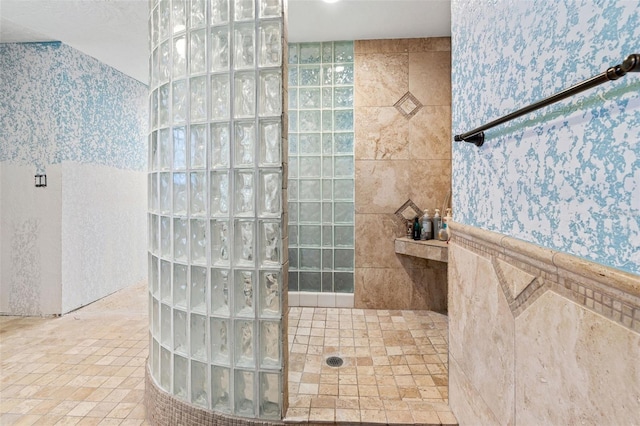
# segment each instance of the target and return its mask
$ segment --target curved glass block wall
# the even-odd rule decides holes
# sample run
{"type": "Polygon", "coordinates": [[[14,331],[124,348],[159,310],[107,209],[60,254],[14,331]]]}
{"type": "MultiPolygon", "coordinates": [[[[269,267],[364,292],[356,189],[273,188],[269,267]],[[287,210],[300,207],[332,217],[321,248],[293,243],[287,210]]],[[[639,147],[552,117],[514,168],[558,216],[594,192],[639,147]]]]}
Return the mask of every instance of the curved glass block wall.
{"type": "Polygon", "coordinates": [[[350,41],[289,44],[288,100],[289,108],[288,190],[289,200],[289,291],[295,291],[353,293],[354,285],[354,130],[354,43],[350,41]]]}
{"type": "Polygon", "coordinates": [[[282,104],[283,9],[281,0],[152,0],[150,14],[150,74],[149,215],[150,373],[159,387],[179,399],[201,407],[238,416],[280,419],[283,405],[283,297],[286,293],[283,218],[282,104]]]}

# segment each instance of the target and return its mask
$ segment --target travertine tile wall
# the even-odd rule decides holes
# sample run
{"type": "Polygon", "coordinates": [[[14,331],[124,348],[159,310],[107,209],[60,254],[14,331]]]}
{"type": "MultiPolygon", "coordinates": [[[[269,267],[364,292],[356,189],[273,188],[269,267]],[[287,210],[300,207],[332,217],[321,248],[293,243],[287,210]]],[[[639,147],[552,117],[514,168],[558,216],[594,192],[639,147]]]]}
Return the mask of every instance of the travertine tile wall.
{"type": "MultiPolygon", "coordinates": [[[[451,73],[450,38],[431,38],[425,39],[369,40],[355,42],[355,162],[356,172],[355,195],[356,252],[355,265],[355,306],[361,308],[384,309],[421,309],[446,310],[447,272],[445,263],[396,255],[394,248],[394,237],[405,235],[404,225],[397,221],[394,212],[410,197],[421,209],[441,207],[451,187],[451,73]],[[412,116],[406,117],[395,105],[409,92],[415,97],[413,101],[419,108],[412,116]]],[[[405,112],[413,112],[411,102],[403,104],[405,112]]]]}

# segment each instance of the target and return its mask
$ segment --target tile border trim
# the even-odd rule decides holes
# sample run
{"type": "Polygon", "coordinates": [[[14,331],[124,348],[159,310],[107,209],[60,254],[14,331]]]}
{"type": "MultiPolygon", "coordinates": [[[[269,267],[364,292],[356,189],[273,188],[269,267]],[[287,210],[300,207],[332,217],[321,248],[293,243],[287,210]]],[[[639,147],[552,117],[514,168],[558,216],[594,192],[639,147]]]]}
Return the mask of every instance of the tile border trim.
{"type": "Polygon", "coordinates": [[[640,276],[625,272],[570,255],[490,231],[454,222],[449,222],[452,235],[450,243],[468,250],[489,260],[499,280],[503,292],[514,317],[518,316],[540,296],[549,290],[558,294],[635,332],[640,333],[640,276]],[[498,266],[498,259],[505,261],[515,267],[536,277],[515,299],[511,295],[505,278],[498,266]]]}

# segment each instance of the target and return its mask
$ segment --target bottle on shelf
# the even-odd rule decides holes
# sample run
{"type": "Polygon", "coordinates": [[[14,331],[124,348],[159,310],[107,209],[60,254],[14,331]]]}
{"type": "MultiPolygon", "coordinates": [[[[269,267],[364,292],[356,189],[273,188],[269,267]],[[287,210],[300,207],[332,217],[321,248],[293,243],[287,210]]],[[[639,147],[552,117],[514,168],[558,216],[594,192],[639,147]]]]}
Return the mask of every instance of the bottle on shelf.
{"type": "Polygon", "coordinates": [[[422,218],[422,223],[421,240],[428,240],[433,239],[432,225],[431,218],[429,214],[429,209],[426,209],[424,214],[422,218]]]}
{"type": "Polygon", "coordinates": [[[438,239],[441,241],[448,241],[450,236],[449,232],[448,223],[451,218],[451,208],[447,208],[446,211],[446,216],[443,217],[442,222],[442,226],[438,234],[438,239]]]}
{"type": "Polygon", "coordinates": [[[442,222],[440,214],[440,210],[436,208],[435,211],[434,215],[432,219],[433,227],[433,237],[434,239],[438,239],[439,235],[440,227],[441,229],[442,222]]]}
{"type": "Polygon", "coordinates": [[[420,240],[421,230],[421,228],[418,216],[417,215],[414,219],[412,236],[414,241],[415,240],[420,240]]]}

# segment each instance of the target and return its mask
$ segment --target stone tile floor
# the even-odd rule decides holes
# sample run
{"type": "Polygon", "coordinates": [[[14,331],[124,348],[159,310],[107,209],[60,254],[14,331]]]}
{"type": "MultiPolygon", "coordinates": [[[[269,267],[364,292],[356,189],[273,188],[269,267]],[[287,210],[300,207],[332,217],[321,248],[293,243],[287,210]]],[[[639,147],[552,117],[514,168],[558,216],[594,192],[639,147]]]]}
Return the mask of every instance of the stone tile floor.
{"type": "MultiPolygon", "coordinates": [[[[357,422],[384,423],[451,424],[456,422],[447,405],[447,316],[427,311],[387,311],[315,308],[291,308],[289,315],[290,365],[289,377],[290,405],[286,422],[357,422]],[[329,367],[323,362],[328,355],[341,355],[346,363],[340,368],[329,367]]],[[[148,304],[146,283],[125,289],[62,317],[47,318],[0,316],[0,425],[147,425],[143,401],[145,365],[148,352],[148,304]]]]}
{"type": "Polygon", "coordinates": [[[285,420],[289,422],[354,422],[392,424],[458,424],[448,406],[448,321],[445,315],[427,311],[403,311],[292,307],[289,311],[289,408],[285,420]],[[344,361],[343,367],[329,367],[325,361],[328,356],[340,356],[344,361]]]}

